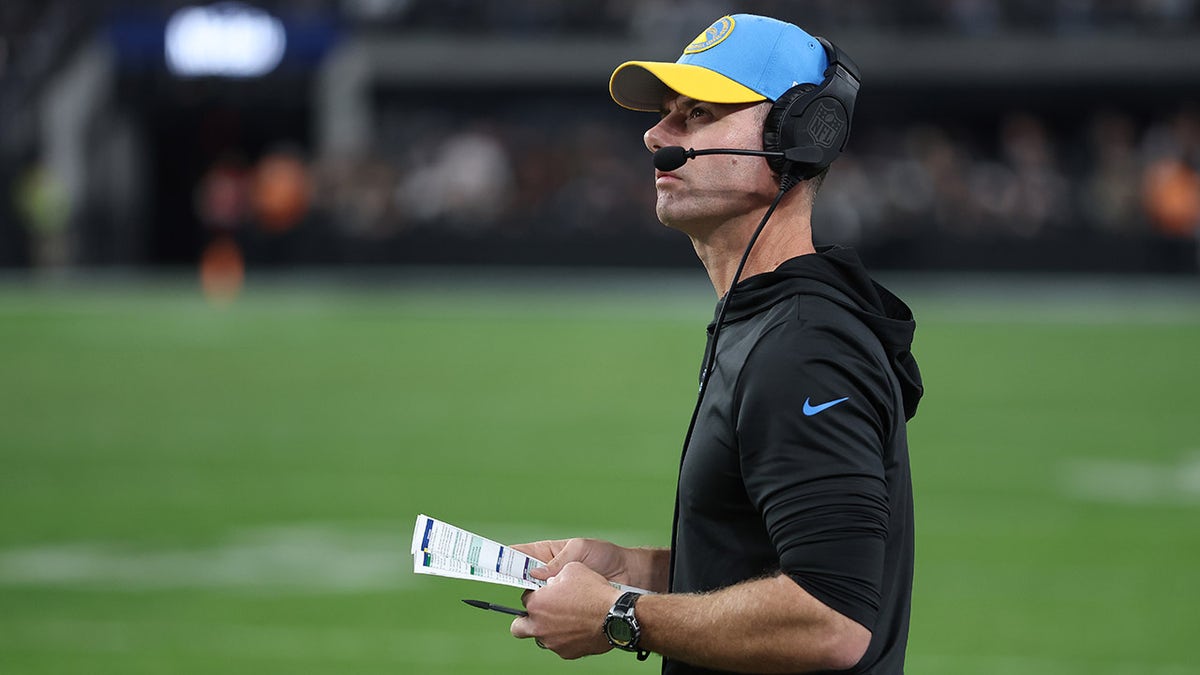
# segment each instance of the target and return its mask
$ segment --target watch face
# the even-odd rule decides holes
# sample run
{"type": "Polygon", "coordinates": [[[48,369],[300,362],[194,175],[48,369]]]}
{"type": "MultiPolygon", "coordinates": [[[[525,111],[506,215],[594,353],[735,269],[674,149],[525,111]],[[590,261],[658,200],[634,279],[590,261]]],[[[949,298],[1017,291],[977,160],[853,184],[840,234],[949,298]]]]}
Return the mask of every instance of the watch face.
{"type": "Polygon", "coordinates": [[[619,619],[609,620],[606,626],[606,631],[610,639],[615,643],[619,645],[626,645],[630,643],[633,638],[632,629],[628,622],[619,619]]]}

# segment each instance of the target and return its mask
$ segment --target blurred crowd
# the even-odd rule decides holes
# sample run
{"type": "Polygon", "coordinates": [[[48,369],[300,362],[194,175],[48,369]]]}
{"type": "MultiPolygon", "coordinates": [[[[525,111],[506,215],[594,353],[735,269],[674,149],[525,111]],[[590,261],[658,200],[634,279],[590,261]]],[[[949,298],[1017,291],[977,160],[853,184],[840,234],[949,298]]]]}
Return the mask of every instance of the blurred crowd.
{"type": "MultiPolygon", "coordinates": [[[[640,135],[653,118],[617,110],[609,101],[567,90],[513,95],[510,101],[492,91],[485,107],[469,96],[430,95],[401,90],[377,93],[371,151],[360,156],[321,156],[303,142],[251,152],[214,152],[198,170],[187,209],[201,235],[186,235],[207,242],[310,233],[320,242],[393,242],[424,233],[469,237],[491,242],[526,237],[666,237],[654,218],[652,168],[640,135]]],[[[835,165],[817,201],[815,220],[818,240],[854,244],[937,237],[1033,239],[1054,234],[1093,233],[1195,240],[1200,229],[1200,112],[1194,96],[1183,92],[1169,105],[1132,110],[1093,95],[1070,102],[1068,115],[1019,108],[937,115],[933,105],[896,117],[877,115],[856,123],[849,150],[835,165]]],[[[71,225],[58,197],[63,187],[39,165],[37,93],[71,49],[105,12],[185,6],[185,1],[72,3],[61,0],[5,0],[0,9],[0,264],[78,259],[62,235],[71,225]],[[32,256],[13,255],[4,249],[27,245],[32,256]]],[[[279,12],[328,13],[353,30],[410,30],[472,35],[550,34],[634,36],[681,44],[697,33],[697,17],[714,17],[730,10],[724,3],[703,0],[299,0],[253,3],[279,12]]],[[[1057,34],[1094,31],[1152,36],[1172,32],[1200,33],[1200,0],[914,0],[902,4],[855,0],[746,0],[736,10],[765,13],[838,32],[851,29],[963,34],[1038,31],[1057,34]]]]}
{"type": "MultiPolygon", "coordinates": [[[[1183,106],[1144,123],[1115,109],[1092,113],[1075,129],[1056,129],[1034,114],[1017,111],[1002,115],[996,128],[962,127],[933,120],[910,120],[891,125],[858,125],[847,153],[835,164],[818,197],[815,219],[818,237],[832,242],[849,243],[941,234],[957,237],[1027,237],[1092,230],[1119,235],[1153,234],[1181,238],[1194,237],[1200,225],[1200,109],[1183,106]]],[[[358,160],[327,158],[314,162],[314,208],[354,234],[384,238],[424,228],[509,235],[587,232],[599,235],[654,232],[652,168],[637,125],[653,123],[650,117],[631,114],[629,123],[598,118],[568,128],[546,105],[531,105],[545,116],[455,120],[451,110],[416,115],[406,107],[403,120],[384,118],[376,155],[358,160]]]]}
{"type": "Polygon", "coordinates": [[[1194,237],[1200,224],[1200,112],[1191,107],[1169,112],[1141,127],[1131,116],[1110,109],[1085,116],[1079,129],[1055,130],[1035,115],[1016,111],[1003,116],[993,136],[964,137],[951,126],[919,122],[896,130],[872,129],[849,157],[832,172],[820,198],[825,227],[844,240],[917,234],[927,231],[957,236],[987,237],[1001,235],[1031,238],[1049,234],[1099,231],[1120,235],[1153,234],[1178,237],[1194,237]]]}

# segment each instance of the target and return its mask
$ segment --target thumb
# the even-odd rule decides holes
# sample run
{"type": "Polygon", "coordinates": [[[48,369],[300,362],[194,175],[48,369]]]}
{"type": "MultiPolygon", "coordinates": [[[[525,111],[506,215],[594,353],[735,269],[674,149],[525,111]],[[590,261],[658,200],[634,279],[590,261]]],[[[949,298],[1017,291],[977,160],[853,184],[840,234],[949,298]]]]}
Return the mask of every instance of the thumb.
{"type": "MultiPolygon", "coordinates": [[[[510,545],[511,549],[542,563],[551,562],[563,550],[566,540],[544,540],[530,543],[510,545]]],[[[529,567],[529,574],[534,578],[544,580],[547,576],[551,576],[556,572],[550,572],[549,574],[539,573],[540,567],[529,567]]],[[[553,568],[556,570],[561,564],[553,568]]]]}
{"type": "Polygon", "coordinates": [[[567,559],[560,555],[548,561],[545,566],[534,567],[529,570],[529,575],[534,578],[545,581],[558,574],[566,563],[567,559]]]}
{"type": "Polygon", "coordinates": [[[527,617],[518,617],[510,624],[510,632],[513,637],[520,639],[526,639],[530,637],[534,637],[532,621],[527,617]]]}
{"type": "Polygon", "coordinates": [[[531,569],[529,574],[537,579],[548,581],[550,578],[559,574],[567,564],[580,560],[581,551],[578,546],[572,544],[577,540],[571,540],[568,544],[562,547],[553,558],[547,561],[545,566],[531,569]]]}

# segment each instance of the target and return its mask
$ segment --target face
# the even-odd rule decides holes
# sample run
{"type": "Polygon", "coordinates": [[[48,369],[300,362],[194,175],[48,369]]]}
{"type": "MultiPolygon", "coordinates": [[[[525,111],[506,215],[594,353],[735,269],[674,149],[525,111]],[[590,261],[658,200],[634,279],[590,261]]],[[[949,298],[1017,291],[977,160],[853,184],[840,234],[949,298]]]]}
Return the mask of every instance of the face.
{"type": "MultiPolygon", "coordinates": [[[[669,226],[697,237],[711,232],[724,223],[768,205],[779,188],[765,158],[728,155],[708,155],[691,159],[683,166],[671,172],[656,171],[656,212],[660,221],[669,226]]],[[[762,149],[762,126],[769,103],[731,104],[711,104],[671,93],[664,98],[660,122],[644,134],[645,145],[652,152],[662,147],[762,149]]]]}

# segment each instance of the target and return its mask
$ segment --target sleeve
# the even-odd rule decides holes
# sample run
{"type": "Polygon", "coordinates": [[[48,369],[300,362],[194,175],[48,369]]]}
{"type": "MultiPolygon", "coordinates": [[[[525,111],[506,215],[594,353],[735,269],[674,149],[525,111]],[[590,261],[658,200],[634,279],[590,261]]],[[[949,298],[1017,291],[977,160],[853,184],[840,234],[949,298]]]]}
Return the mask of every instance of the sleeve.
{"type": "Polygon", "coordinates": [[[759,510],[784,572],[825,605],[871,629],[879,609],[889,514],[883,450],[889,427],[891,395],[887,377],[859,337],[830,327],[810,328],[793,321],[780,325],[763,337],[750,354],[735,391],[736,421],[742,473],[747,494],[759,510]]]}

